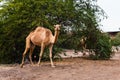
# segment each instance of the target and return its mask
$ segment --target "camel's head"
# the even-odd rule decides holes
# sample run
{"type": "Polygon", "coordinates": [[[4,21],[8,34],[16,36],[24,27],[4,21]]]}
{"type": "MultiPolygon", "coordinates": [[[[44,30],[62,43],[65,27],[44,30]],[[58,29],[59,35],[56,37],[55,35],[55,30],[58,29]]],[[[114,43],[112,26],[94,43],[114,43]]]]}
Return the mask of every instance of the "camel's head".
{"type": "Polygon", "coordinates": [[[61,26],[62,25],[57,24],[55,25],[54,26],[55,31],[59,31],[61,26]]]}

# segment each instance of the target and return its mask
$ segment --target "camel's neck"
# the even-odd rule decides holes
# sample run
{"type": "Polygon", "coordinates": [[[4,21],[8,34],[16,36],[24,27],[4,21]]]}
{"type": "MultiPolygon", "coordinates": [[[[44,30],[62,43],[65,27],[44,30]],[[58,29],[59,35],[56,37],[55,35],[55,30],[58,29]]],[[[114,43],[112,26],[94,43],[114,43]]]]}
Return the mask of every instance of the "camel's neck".
{"type": "Polygon", "coordinates": [[[54,37],[54,42],[55,44],[58,38],[59,32],[58,30],[55,30],[54,37]]]}

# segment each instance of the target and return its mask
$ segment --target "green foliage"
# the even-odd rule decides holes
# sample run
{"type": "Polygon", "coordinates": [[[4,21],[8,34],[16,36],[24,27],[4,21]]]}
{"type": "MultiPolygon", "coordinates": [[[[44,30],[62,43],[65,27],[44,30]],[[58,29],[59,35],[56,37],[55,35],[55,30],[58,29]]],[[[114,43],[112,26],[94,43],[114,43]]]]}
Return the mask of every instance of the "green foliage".
{"type": "MultiPolygon", "coordinates": [[[[52,30],[52,33],[54,30],[53,25],[58,23],[63,25],[67,23],[66,21],[71,20],[72,20],[73,16],[74,15],[72,11],[74,11],[73,2],[72,0],[71,1],[67,0],[66,1],[60,0],[40,0],[42,1],[34,0],[13,0],[8,0],[1,6],[0,13],[0,34],[0,63],[6,63],[17,62],[21,62],[22,54],[24,50],[25,42],[25,38],[31,30],[35,28],[35,26],[43,26],[48,28],[52,30]]],[[[60,50],[53,49],[53,54],[54,56],[54,52],[58,52],[60,50]]],[[[64,27],[60,30],[63,32],[64,27]]],[[[60,44],[59,42],[58,46],[60,44]]],[[[59,47],[57,46],[56,46],[57,48],[59,47]]]]}
{"type": "MultiPolygon", "coordinates": [[[[0,6],[0,51],[0,63],[4,63],[21,62],[22,54],[24,50],[25,44],[25,38],[31,30],[35,28],[35,26],[43,26],[50,29],[54,34],[54,30],[53,25],[56,24],[60,24],[62,25],[60,34],[59,39],[56,45],[53,50],[53,55],[54,55],[58,52],[60,47],[68,48],[66,45],[72,46],[70,48],[79,49],[79,38],[80,40],[81,36],[84,36],[93,41],[94,41],[93,38],[96,37],[96,32],[98,29],[98,23],[101,19],[101,17],[105,18],[105,14],[104,12],[99,6],[95,4],[96,2],[96,0],[0,0],[5,2],[4,4],[0,6]],[[69,36],[68,35],[69,31],[70,32],[74,34],[69,36]],[[64,43],[66,44],[61,44],[64,43]]],[[[46,51],[48,54],[47,50],[46,51]]]]}
{"type": "Polygon", "coordinates": [[[99,34],[97,37],[96,44],[93,50],[95,53],[95,54],[90,56],[91,58],[96,59],[107,59],[111,58],[112,54],[112,48],[111,41],[110,37],[106,34],[99,34]]]}
{"type": "Polygon", "coordinates": [[[118,33],[117,34],[113,40],[112,41],[112,45],[115,46],[119,46],[120,44],[120,32],[118,33]]]}

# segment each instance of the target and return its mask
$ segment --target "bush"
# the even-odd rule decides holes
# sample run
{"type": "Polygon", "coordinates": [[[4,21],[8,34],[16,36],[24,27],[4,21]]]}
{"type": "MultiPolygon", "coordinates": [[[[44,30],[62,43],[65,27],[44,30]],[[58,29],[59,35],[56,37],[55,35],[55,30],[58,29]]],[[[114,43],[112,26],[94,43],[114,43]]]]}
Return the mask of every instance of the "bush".
{"type": "MultiPolygon", "coordinates": [[[[71,31],[71,30],[78,33],[79,34],[74,34],[78,36],[72,37],[70,37],[74,39],[69,39],[65,47],[74,48],[76,49],[79,45],[79,38],[81,37],[79,33],[82,27],[82,29],[86,29],[90,32],[95,32],[95,28],[93,31],[89,30],[95,27],[96,29],[99,20],[101,20],[101,17],[105,17],[105,13],[104,12],[99,6],[94,4],[94,1],[96,4],[96,1],[92,0],[93,1],[86,0],[88,1],[80,0],[79,2],[76,0],[38,0],[7,0],[6,3],[0,6],[1,10],[0,8],[0,63],[12,63],[16,62],[20,63],[21,62],[22,54],[24,50],[25,42],[25,38],[30,31],[36,26],[43,26],[50,29],[54,33],[53,25],[56,24],[60,24],[62,25],[60,35],[63,36],[67,34],[67,32],[71,31]],[[67,45],[68,44],[69,44],[72,43],[72,45],[67,45]]],[[[53,55],[58,51],[57,47],[61,47],[61,44],[65,41],[66,37],[61,37],[61,39],[59,39],[59,42],[56,49],[56,47],[54,47],[53,51],[53,55]]],[[[5,0],[1,0],[3,1],[5,0]]]]}
{"type": "Polygon", "coordinates": [[[112,48],[111,41],[110,37],[106,34],[100,34],[98,37],[96,45],[94,50],[95,54],[96,55],[93,55],[89,56],[93,59],[107,59],[111,58],[112,54],[112,48]]]}
{"type": "Polygon", "coordinates": [[[119,32],[112,41],[112,45],[115,46],[119,46],[120,44],[120,32],[119,32]]]}

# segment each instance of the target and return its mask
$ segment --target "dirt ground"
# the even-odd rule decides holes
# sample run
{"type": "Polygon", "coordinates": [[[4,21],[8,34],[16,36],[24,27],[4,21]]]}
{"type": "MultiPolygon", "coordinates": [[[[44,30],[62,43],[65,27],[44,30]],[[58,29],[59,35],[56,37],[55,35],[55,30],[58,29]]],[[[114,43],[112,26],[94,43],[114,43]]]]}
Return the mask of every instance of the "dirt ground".
{"type": "Polygon", "coordinates": [[[54,68],[50,67],[50,63],[48,62],[42,62],[40,67],[36,65],[32,66],[29,64],[24,64],[26,65],[22,68],[20,68],[19,64],[5,65],[0,65],[0,80],[120,80],[120,56],[117,56],[117,58],[114,58],[110,60],[90,60],[83,58],[72,58],[64,59],[61,61],[55,61],[55,63],[56,67],[54,68]]]}

